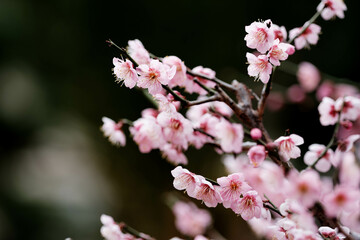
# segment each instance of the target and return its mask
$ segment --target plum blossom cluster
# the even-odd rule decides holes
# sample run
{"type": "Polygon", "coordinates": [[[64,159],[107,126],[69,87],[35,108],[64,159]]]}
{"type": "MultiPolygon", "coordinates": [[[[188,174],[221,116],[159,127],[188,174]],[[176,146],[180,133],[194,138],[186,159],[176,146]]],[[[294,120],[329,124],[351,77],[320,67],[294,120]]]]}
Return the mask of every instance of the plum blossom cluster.
{"type": "Polygon", "coordinates": [[[269,81],[273,66],[280,66],[280,61],[283,61],[287,59],[289,55],[291,55],[295,52],[295,48],[290,43],[286,43],[286,39],[287,33],[284,26],[280,27],[272,23],[271,20],[267,20],[263,22],[254,22],[250,25],[245,27],[247,34],[245,37],[246,44],[249,48],[258,50],[256,54],[248,53],[247,52],[246,57],[249,64],[248,69],[248,75],[260,80],[264,83],[267,83],[269,81]]]}
{"type": "MultiPolygon", "coordinates": [[[[271,20],[253,22],[246,28],[245,45],[256,52],[246,54],[248,65],[248,75],[265,83],[259,96],[243,83],[235,80],[230,84],[219,79],[214,70],[200,66],[191,69],[177,56],[156,57],[148,52],[139,40],[128,41],[128,49],[120,48],[122,58],[113,58],[113,72],[117,80],[129,88],[139,87],[150,95],[155,107],[143,110],[140,118],[134,121],[122,119],[118,123],[104,116],[101,129],[114,145],[124,146],[126,141],[123,126],[129,126],[129,132],[143,154],[158,149],[162,156],[175,165],[186,165],[188,160],[184,153],[191,146],[199,150],[206,145],[213,146],[216,152],[224,155],[223,160],[227,173],[219,176],[215,181],[179,166],[172,170],[174,188],[184,192],[190,197],[201,201],[206,207],[213,208],[222,205],[244,219],[259,236],[268,239],[294,240],[313,239],[355,239],[360,232],[360,168],[358,164],[360,136],[360,95],[358,90],[350,85],[333,83],[326,80],[321,83],[321,73],[313,64],[305,62],[298,64],[296,75],[300,84],[288,88],[288,94],[293,102],[301,102],[307,93],[316,92],[320,124],[333,129],[333,134],[328,144],[306,142],[308,151],[302,153],[301,148],[306,139],[292,132],[273,140],[264,126],[263,119],[265,105],[270,102],[271,73],[296,51],[317,43],[322,28],[314,22],[320,16],[326,20],[336,17],[343,18],[346,6],[342,0],[322,0],[318,6],[315,15],[301,27],[286,31],[285,27],[273,24],[271,20]],[[292,165],[294,161],[302,162],[308,167],[298,170],[292,165]]],[[[180,233],[197,240],[208,239],[207,230],[213,228],[211,216],[207,211],[197,208],[195,204],[177,201],[172,207],[175,218],[175,225],[180,233]]],[[[107,216],[102,216],[103,225],[101,232],[106,239],[149,239],[149,236],[127,231],[107,216]]]]}
{"type": "Polygon", "coordinates": [[[173,184],[176,189],[181,190],[185,190],[188,195],[201,201],[208,207],[215,207],[221,202],[225,208],[231,208],[236,214],[240,215],[245,220],[249,220],[254,217],[259,218],[263,207],[263,203],[261,198],[255,190],[251,188],[245,180],[242,173],[237,173],[224,177],[218,178],[214,184],[201,175],[197,175],[179,166],[171,172],[174,178],[173,184]]]}
{"type": "Polygon", "coordinates": [[[195,237],[199,235],[203,235],[210,226],[212,222],[212,219],[210,214],[207,210],[198,208],[195,204],[190,202],[188,203],[182,201],[178,201],[172,206],[172,210],[175,216],[175,225],[179,232],[183,234],[191,237],[195,237]]]}

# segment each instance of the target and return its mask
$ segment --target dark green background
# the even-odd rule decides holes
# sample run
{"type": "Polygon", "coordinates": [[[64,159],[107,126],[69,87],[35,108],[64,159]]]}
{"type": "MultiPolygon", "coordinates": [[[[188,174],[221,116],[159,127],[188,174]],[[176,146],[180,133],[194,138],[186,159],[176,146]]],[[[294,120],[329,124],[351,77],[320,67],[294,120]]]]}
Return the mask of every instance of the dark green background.
{"type": "MultiPolygon", "coordinates": [[[[258,19],[271,19],[276,24],[286,26],[287,30],[300,26],[314,14],[318,1],[255,0],[251,1],[102,1],[66,0],[58,1],[0,0],[0,235],[0,239],[63,239],[68,236],[76,240],[100,239],[100,214],[105,213],[159,239],[166,239],[179,234],[175,230],[172,213],[164,203],[164,193],[173,190],[170,172],[173,167],[161,158],[159,153],[141,154],[129,137],[126,148],[115,148],[106,141],[99,130],[101,117],[137,119],[142,109],[151,106],[140,92],[115,85],[111,70],[113,57],[119,54],[117,50],[106,45],[105,40],[110,38],[120,46],[126,46],[128,40],[139,38],[148,50],[159,56],[175,55],[181,58],[189,68],[201,65],[215,69],[218,77],[230,81],[234,79],[242,80],[247,67],[246,63],[245,26],[258,19]]],[[[359,1],[345,1],[349,9],[344,20],[328,21],[318,20],[323,29],[318,46],[298,52],[289,59],[294,62],[310,61],[323,71],[335,76],[348,78],[358,82],[359,60],[359,1]]],[[[327,143],[332,128],[319,128],[317,111],[309,107],[288,104],[280,113],[266,113],[267,126],[275,139],[288,128],[306,139],[302,151],[312,142],[327,143]]],[[[228,239],[253,239],[241,219],[221,206],[212,211],[217,229],[228,239]]],[[[199,152],[191,149],[188,155],[190,162],[189,168],[195,172],[214,178],[224,175],[218,156],[209,148],[199,152]]],[[[292,76],[278,72],[274,81],[286,86],[295,83],[296,79],[292,76]]],[[[263,84],[245,80],[248,84],[259,87],[263,84]]]]}

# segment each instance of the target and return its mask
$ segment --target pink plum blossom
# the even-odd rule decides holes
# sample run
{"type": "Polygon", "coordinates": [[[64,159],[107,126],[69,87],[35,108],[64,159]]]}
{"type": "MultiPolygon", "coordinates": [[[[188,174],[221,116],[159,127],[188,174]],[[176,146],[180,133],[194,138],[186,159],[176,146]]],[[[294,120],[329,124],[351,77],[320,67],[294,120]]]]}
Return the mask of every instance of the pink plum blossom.
{"type": "Polygon", "coordinates": [[[191,138],[192,137],[193,129],[191,122],[187,119],[183,117],[180,113],[176,112],[171,113],[169,112],[161,112],[157,117],[157,121],[158,123],[162,128],[165,139],[174,145],[179,146],[186,150],[188,146],[188,142],[191,138]]]}
{"type": "Polygon", "coordinates": [[[360,98],[355,97],[351,96],[346,96],[344,97],[338,98],[335,103],[335,109],[340,112],[341,110],[341,119],[339,119],[343,121],[346,120],[355,121],[360,115],[360,98]]]}
{"type": "Polygon", "coordinates": [[[281,27],[275,24],[272,24],[272,29],[274,33],[274,40],[279,39],[280,42],[285,42],[287,38],[287,32],[284,26],[281,26],[281,27]]]}
{"type": "Polygon", "coordinates": [[[243,128],[241,124],[235,123],[231,123],[225,119],[221,119],[219,123],[217,124],[215,128],[217,133],[216,132],[216,137],[219,139],[221,148],[225,152],[229,152],[240,153],[242,150],[242,145],[244,134],[243,128]]]}
{"type": "Polygon", "coordinates": [[[248,154],[247,154],[250,160],[250,161],[254,167],[259,167],[265,159],[266,155],[266,151],[264,146],[260,145],[256,145],[258,146],[254,146],[249,149],[248,154]]]}
{"type": "Polygon", "coordinates": [[[142,110],[141,114],[142,118],[153,117],[151,118],[156,118],[158,116],[159,112],[158,110],[151,108],[147,108],[143,110],[142,110]]]}
{"type": "Polygon", "coordinates": [[[130,132],[133,136],[133,140],[138,144],[140,152],[144,153],[148,153],[149,152],[153,149],[155,149],[159,148],[165,144],[164,136],[162,130],[161,126],[157,123],[155,118],[150,116],[145,118],[141,118],[137,120],[133,123],[133,127],[130,128],[130,132]]]}
{"type": "Polygon", "coordinates": [[[134,40],[132,40],[128,41],[128,51],[130,56],[134,59],[136,63],[140,65],[143,64],[150,64],[150,56],[148,52],[144,47],[140,40],[136,39],[134,40]]]}
{"type": "Polygon", "coordinates": [[[340,183],[349,186],[356,188],[358,188],[360,184],[360,167],[357,163],[357,161],[354,153],[352,152],[347,152],[343,154],[341,164],[342,165],[338,168],[340,169],[339,176],[340,183]]]}
{"type": "Polygon", "coordinates": [[[134,70],[132,62],[127,59],[124,61],[118,58],[113,57],[113,61],[114,67],[113,71],[117,79],[116,82],[124,81],[125,86],[131,89],[135,86],[138,80],[138,76],[135,69],[134,70]]]}
{"type": "Polygon", "coordinates": [[[174,178],[173,184],[176,190],[186,190],[187,194],[191,197],[195,197],[195,191],[197,183],[200,181],[199,177],[193,173],[186,169],[181,167],[180,165],[171,171],[171,173],[174,178]]]}
{"type": "Polygon", "coordinates": [[[348,10],[347,9],[347,7],[345,4],[343,0],[322,0],[320,4],[317,6],[317,10],[318,12],[322,11],[321,14],[324,20],[330,20],[331,18],[335,18],[335,16],[336,16],[342,19],[344,18],[344,11],[348,10]]]}
{"type": "Polygon", "coordinates": [[[338,116],[339,112],[335,107],[335,102],[333,99],[326,97],[324,97],[318,107],[318,109],[320,116],[320,122],[323,126],[334,125],[338,120],[338,116]]]}
{"type": "MultiPolygon", "coordinates": [[[[338,230],[337,228],[333,229],[329,227],[325,226],[323,226],[319,228],[318,231],[322,237],[326,239],[337,240],[345,239],[346,237],[341,233],[338,234],[338,230]]],[[[345,230],[346,229],[344,228],[341,229],[345,230]]],[[[348,230],[350,229],[346,228],[348,230]]],[[[346,233],[349,234],[349,232],[346,233]]]]}
{"type": "Polygon", "coordinates": [[[319,25],[312,23],[307,27],[305,31],[301,34],[302,28],[297,28],[290,30],[289,34],[290,38],[291,39],[295,38],[295,41],[294,39],[296,49],[299,50],[307,46],[309,46],[309,44],[314,45],[316,45],[318,41],[320,32],[321,32],[321,28],[319,25]],[[299,36],[297,35],[300,34],[299,36]]]}
{"type": "Polygon", "coordinates": [[[248,53],[246,55],[249,65],[247,69],[248,73],[248,75],[257,78],[255,79],[260,79],[264,84],[268,82],[270,78],[270,75],[272,71],[272,67],[270,63],[268,62],[268,58],[266,55],[262,55],[256,56],[254,54],[248,53]]]}
{"type": "Polygon", "coordinates": [[[120,121],[117,123],[111,119],[106,117],[104,117],[102,118],[103,124],[101,128],[101,129],[106,137],[108,137],[110,142],[115,145],[118,146],[125,146],[126,142],[126,138],[125,135],[121,129],[123,125],[124,124],[120,121]]]}
{"type": "Polygon", "coordinates": [[[219,183],[220,187],[219,191],[223,200],[223,206],[226,208],[230,208],[233,202],[234,202],[239,198],[241,194],[251,190],[251,188],[245,181],[244,175],[241,173],[235,173],[226,177],[222,177],[217,179],[218,184],[219,183]]]}
{"type": "Polygon", "coordinates": [[[291,171],[288,178],[289,178],[288,194],[291,198],[295,199],[300,203],[306,207],[310,207],[318,200],[321,188],[321,183],[319,174],[315,171],[311,169],[308,169],[298,173],[295,171],[291,171]]]}
{"type": "Polygon", "coordinates": [[[303,144],[304,142],[303,138],[298,135],[294,134],[289,135],[291,136],[284,136],[280,137],[273,142],[278,145],[279,150],[279,154],[285,162],[293,158],[297,158],[301,155],[301,151],[300,150],[297,146],[303,144]]]}
{"type": "Polygon", "coordinates": [[[154,97],[158,104],[159,111],[162,112],[173,113],[177,111],[175,106],[172,102],[171,103],[167,97],[161,94],[156,94],[154,97]]]}
{"type": "Polygon", "coordinates": [[[138,66],[136,69],[140,76],[137,85],[142,88],[147,88],[150,94],[155,95],[162,92],[162,85],[167,85],[169,82],[174,76],[176,72],[176,67],[174,66],[171,68],[167,65],[162,64],[160,61],[156,60],[151,60],[150,65],[143,64],[138,66]]]}
{"type": "Polygon", "coordinates": [[[260,53],[264,53],[268,50],[270,49],[274,40],[274,33],[272,29],[271,28],[272,23],[271,20],[267,20],[264,22],[254,22],[248,26],[245,27],[245,32],[246,30],[247,34],[244,39],[245,39],[247,47],[251,48],[252,49],[257,49],[260,53]]]}
{"type": "Polygon", "coordinates": [[[243,219],[247,221],[248,220],[252,219],[254,217],[259,218],[261,215],[261,210],[263,207],[263,203],[260,197],[256,191],[252,190],[243,194],[242,198],[237,199],[237,201],[232,204],[231,208],[236,214],[240,214],[243,219]]]}
{"type": "Polygon", "coordinates": [[[204,179],[206,178],[201,177],[195,189],[195,198],[204,202],[207,207],[216,207],[219,202],[220,204],[223,200],[219,192],[218,187],[219,186],[214,186],[208,181],[204,179]]]}
{"type": "Polygon", "coordinates": [[[100,219],[103,225],[100,230],[101,234],[105,239],[106,240],[136,240],[136,238],[132,235],[127,233],[123,233],[120,228],[120,227],[113,219],[113,218],[107,215],[103,214],[100,219]]]}
{"type": "Polygon", "coordinates": [[[334,191],[331,192],[324,196],[322,203],[325,208],[326,214],[330,217],[334,217],[338,216],[341,212],[342,211],[352,211],[354,207],[354,203],[358,200],[359,200],[360,194],[359,190],[357,188],[356,190],[346,185],[339,185],[335,187],[334,191]]]}
{"type": "MultiPolygon", "coordinates": [[[[326,146],[319,144],[313,144],[309,146],[309,151],[305,153],[304,158],[304,163],[311,167],[320,156],[326,148],[326,146]]],[[[318,171],[322,172],[326,172],[330,170],[332,163],[332,159],[334,155],[334,154],[333,150],[329,149],[328,149],[321,159],[316,163],[315,167],[318,171]]]]}
{"type": "Polygon", "coordinates": [[[289,54],[295,53],[294,52],[294,48],[291,44],[279,42],[281,41],[278,39],[276,39],[273,43],[267,55],[267,56],[269,59],[270,63],[271,63],[275,66],[280,66],[280,60],[283,61],[287,59],[289,54]]]}
{"type": "Polygon", "coordinates": [[[206,229],[211,225],[212,221],[211,215],[208,211],[203,209],[199,209],[195,204],[190,202],[186,203],[187,202],[178,201],[173,205],[172,210],[175,216],[175,225],[179,232],[185,235],[192,237],[205,233],[206,229]]]}
{"type": "Polygon", "coordinates": [[[338,149],[337,147],[336,151],[346,152],[350,151],[353,147],[355,142],[359,140],[360,138],[360,134],[349,135],[345,140],[339,141],[338,149]]]}
{"type": "Polygon", "coordinates": [[[181,148],[177,146],[175,146],[171,144],[165,144],[165,145],[160,147],[160,149],[162,153],[163,158],[165,158],[171,163],[175,165],[184,164],[182,165],[187,165],[188,163],[188,161],[181,148]]]}
{"type": "Polygon", "coordinates": [[[174,76],[170,81],[169,83],[169,87],[182,86],[186,80],[187,79],[186,72],[186,67],[183,61],[181,61],[178,57],[174,56],[166,56],[168,57],[164,57],[162,61],[163,63],[170,66],[170,67],[175,66],[176,68],[176,72],[174,76]]]}
{"type": "Polygon", "coordinates": [[[298,67],[298,71],[297,71],[296,75],[301,87],[307,92],[311,92],[316,89],[316,88],[320,82],[321,78],[321,76],[319,70],[312,64],[308,62],[301,62],[298,67]]]}

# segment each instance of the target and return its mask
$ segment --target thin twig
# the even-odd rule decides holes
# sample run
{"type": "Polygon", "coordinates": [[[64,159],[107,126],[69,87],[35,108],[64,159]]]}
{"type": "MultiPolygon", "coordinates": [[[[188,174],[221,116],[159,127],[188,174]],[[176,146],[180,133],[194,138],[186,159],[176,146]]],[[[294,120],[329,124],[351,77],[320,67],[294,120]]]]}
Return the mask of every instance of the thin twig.
{"type": "Polygon", "coordinates": [[[289,45],[290,44],[299,36],[304,33],[309,26],[313,23],[315,22],[315,21],[320,15],[324,9],[324,8],[319,11],[318,11],[313,15],[309,21],[305,22],[303,26],[302,27],[301,31],[295,36],[288,41],[289,45]]]}
{"type": "Polygon", "coordinates": [[[213,78],[211,78],[207,76],[200,74],[192,72],[192,70],[188,68],[187,69],[187,74],[191,75],[191,76],[205,79],[216,83],[220,86],[226,89],[234,92],[236,89],[230,84],[226,83],[226,82],[219,79],[215,77],[213,78]]]}
{"type": "Polygon", "coordinates": [[[127,52],[125,48],[120,47],[114,43],[111,39],[110,39],[106,41],[109,45],[110,46],[114,46],[120,50],[121,51],[121,55],[122,55],[126,58],[127,58],[133,63],[134,67],[135,68],[139,66],[139,65],[127,52]]]}

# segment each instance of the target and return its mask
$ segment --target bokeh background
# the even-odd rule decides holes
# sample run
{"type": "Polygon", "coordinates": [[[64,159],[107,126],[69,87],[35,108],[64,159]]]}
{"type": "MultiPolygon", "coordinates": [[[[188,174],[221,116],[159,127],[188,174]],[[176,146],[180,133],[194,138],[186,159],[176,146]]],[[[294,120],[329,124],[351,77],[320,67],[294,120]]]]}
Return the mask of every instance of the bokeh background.
{"type": "MultiPolygon", "coordinates": [[[[112,74],[112,58],[120,53],[114,48],[109,48],[105,41],[110,38],[120,46],[126,46],[128,40],[140,39],[148,50],[159,56],[175,55],[181,58],[189,68],[201,65],[215,69],[218,77],[230,81],[234,79],[242,80],[258,89],[261,84],[246,78],[246,51],[244,26],[258,19],[271,19],[274,23],[285,26],[288,30],[300,26],[313,15],[319,1],[307,0],[301,1],[267,0],[238,1],[234,0],[132,1],[64,0],[58,1],[30,0],[0,0],[0,239],[8,240],[23,239],[63,239],[69,236],[76,240],[91,240],[100,239],[100,214],[105,213],[159,239],[168,239],[173,236],[181,236],[174,227],[172,211],[164,203],[164,194],[173,190],[170,171],[174,167],[162,159],[159,153],[141,154],[129,137],[126,148],[115,148],[100,133],[101,117],[138,119],[141,109],[152,106],[139,91],[127,89],[115,83],[112,74]]],[[[359,81],[359,1],[346,1],[348,8],[345,19],[327,22],[319,20],[322,30],[319,45],[300,51],[290,58],[291,62],[310,61],[322,71],[338,77],[359,81]]],[[[331,135],[331,128],[320,128],[314,95],[309,97],[307,104],[285,104],[281,111],[266,113],[266,122],[274,139],[288,129],[304,137],[307,144],[301,147],[304,152],[310,142],[326,143],[331,135]]],[[[215,228],[228,239],[255,239],[242,220],[231,212],[219,207],[212,210],[215,228]]],[[[190,150],[187,155],[190,161],[189,168],[195,172],[215,178],[225,174],[218,155],[210,147],[200,151],[190,150]]],[[[295,83],[296,79],[293,75],[278,71],[274,91],[280,91],[295,83]]]]}

